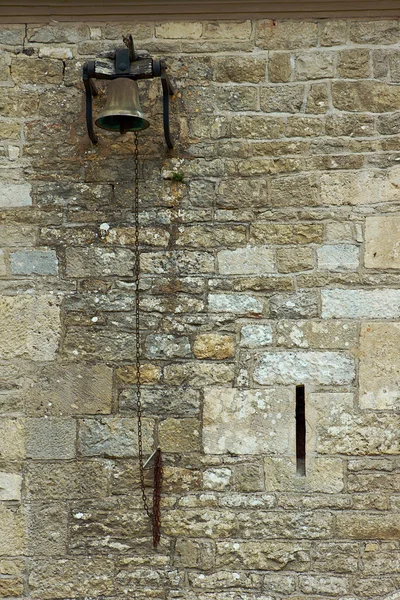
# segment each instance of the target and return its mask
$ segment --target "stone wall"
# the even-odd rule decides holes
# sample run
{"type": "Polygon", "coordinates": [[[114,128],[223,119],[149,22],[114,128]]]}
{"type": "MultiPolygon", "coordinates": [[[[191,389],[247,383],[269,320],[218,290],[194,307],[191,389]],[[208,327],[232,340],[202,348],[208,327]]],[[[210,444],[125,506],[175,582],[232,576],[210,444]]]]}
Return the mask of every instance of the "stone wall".
{"type": "MultiPolygon", "coordinates": [[[[0,178],[0,334],[0,597],[45,599],[267,600],[285,598],[367,600],[393,595],[400,589],[399,335],[400,331],[400,33],[398,21],[325,21],[268,21],[74,25],[4,26],[0,29],[0,178]],[[135,404],[132,181],[133,137],[102,133],[99,147],[92,147],[85,132],[81,66],[84,60],[115,47],[130,30],[140,47],[167,60],[177,90],[172,111],[176,149],[168,155],[162,136],[160,81],[140,84],[144,109],[152,126],[140,136],[141,167],[143,400],[146,454],[159,442],[165,457],[162,546],[152,551],[150,525],[140,505],[135,404]],[[307,476],[296,475],[295,388],[305,384],[307,431],[307,476]]],[[[95,110],[104,105],[104,84],[95,110]]]]}

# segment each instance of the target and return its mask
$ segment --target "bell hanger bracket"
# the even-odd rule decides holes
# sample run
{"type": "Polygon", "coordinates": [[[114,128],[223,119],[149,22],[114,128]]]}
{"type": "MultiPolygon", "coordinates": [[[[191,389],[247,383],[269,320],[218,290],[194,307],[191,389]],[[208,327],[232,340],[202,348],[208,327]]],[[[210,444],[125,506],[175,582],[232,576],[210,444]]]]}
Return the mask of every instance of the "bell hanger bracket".
{"type": "Polygon", "coordinates": [[[83,66],[83,81],[85,89],[86,103],[86,120],[88,135],[93,144],[97,144],[98,140],[93,124],[93,98],[99,94],[95,83],[95,79],[111,80],[123,77],[135,80],[142,79],[149,79],[160,77],[163,91],[163,124],[165,140],[168,148],[173,149],[173,143],[171,138],[169,118],[169,99],[174,93],[174,89],[168,76],[166,63],[164,59],[154,59],[147,53],[137,53],[134,47],[132,35],[123,38],[125,46],[110,52],[104,53],[94,60],[86,61],[83,66]]]}

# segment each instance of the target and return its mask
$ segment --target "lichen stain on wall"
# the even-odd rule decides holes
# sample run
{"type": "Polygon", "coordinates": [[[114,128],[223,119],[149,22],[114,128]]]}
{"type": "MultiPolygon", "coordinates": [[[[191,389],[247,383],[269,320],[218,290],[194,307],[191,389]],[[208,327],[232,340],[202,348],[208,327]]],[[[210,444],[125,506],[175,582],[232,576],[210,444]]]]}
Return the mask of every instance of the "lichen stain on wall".
{"type": "MultiPolygon", "coordinates": [[[[400,277],[400,137],[400,34],[398,21],[315,21],[71,24],[0,27],[0,98],[0,287],[0,597],[37,599],[122,598],[173,600],[263,600],[283,598],[373,598],[396,594],[400,586],[399,355],[400,277]],[[81,63],[100,52],[114,49],[130,31],[138,47],[166,60],[177,91],[171,112],[176,149],[168,155],[162,135],[160,82],[140,83],[142,104],[152,126],[140,136],[141,192],[143,391],[145,452],[159,442],[165,455],[162,544],[157,552],[152,551],[150,524],[143,513],[139,491],[135,405],[132,182],[133,137],[102,133],[98,147],[91,147],[85,129],[81,63]],[[296,475],[295,385],[306,385],[307,476],[296,475]]],[[[96,111],[104,105],[107,90],[103,84],[96,111]]]]}

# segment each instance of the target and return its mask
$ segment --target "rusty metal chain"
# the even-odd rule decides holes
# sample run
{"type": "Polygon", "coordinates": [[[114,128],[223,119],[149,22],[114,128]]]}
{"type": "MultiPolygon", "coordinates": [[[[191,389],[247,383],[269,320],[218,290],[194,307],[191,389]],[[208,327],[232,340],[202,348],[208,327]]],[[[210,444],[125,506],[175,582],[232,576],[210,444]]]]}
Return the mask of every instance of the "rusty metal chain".
{"type": "Polygon", "coordinates": [[[140,474],[140,486],[144,508],[149,518],[153,518],[152,511],[151,513],[146,495],[143,453],[142,411],[141,392],[141,372],[140,374],[141,360],[140,329],[140,253],[139,230],[139,161],[138,138],[138,133],[135,131],[134,144],[135,142],[134,161],[134,207],[135,233],[134,267],[135,285],[135,324],[136,376],[137,423],[138,437],[139,470],[140,474]]]}

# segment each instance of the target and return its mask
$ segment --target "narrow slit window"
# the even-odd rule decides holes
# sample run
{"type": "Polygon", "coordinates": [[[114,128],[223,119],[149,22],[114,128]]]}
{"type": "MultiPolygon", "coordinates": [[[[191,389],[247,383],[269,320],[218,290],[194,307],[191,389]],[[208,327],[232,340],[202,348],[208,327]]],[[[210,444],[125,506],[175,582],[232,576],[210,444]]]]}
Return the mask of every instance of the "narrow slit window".
{"type": "Polygon", "coordinates": [[[298,385],[296,388],[296,458],[296,465],[297,475],[306,476],[306,429],[305,406],[305,385],[298,385]]]}

